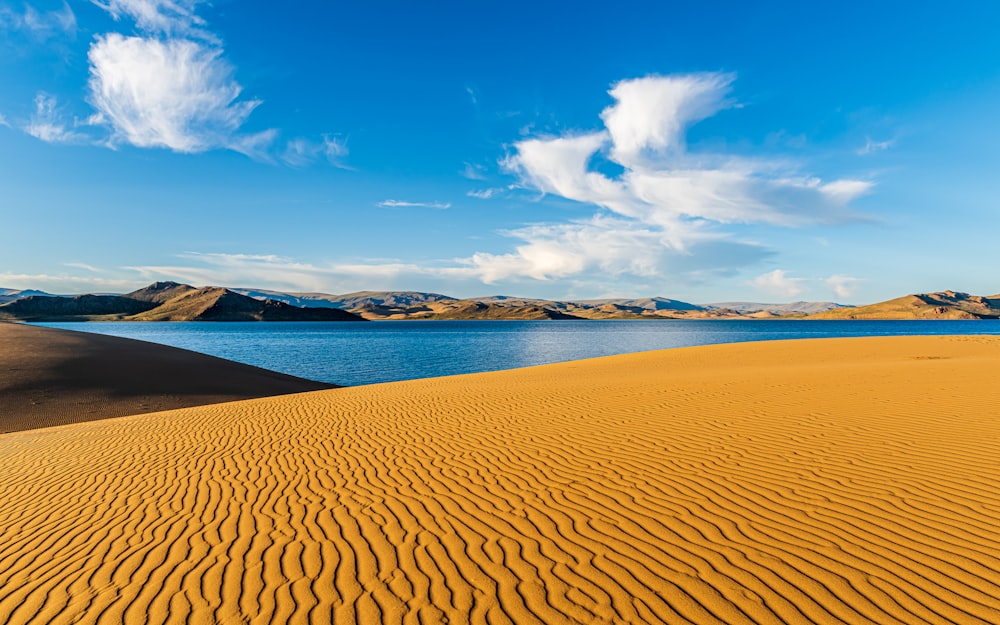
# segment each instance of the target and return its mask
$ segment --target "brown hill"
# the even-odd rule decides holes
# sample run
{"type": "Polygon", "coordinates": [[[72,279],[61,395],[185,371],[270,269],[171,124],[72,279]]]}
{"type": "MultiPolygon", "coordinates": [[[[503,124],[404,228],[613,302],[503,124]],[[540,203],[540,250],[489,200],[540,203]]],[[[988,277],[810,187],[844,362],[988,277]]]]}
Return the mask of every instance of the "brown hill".
{"type": "Polygon", "coordinates": [[[124,297],[140,301],[162,304],[176,297],[197,290],[189,285],[166,281],[167,282],[156,282],[148,286],[124,295],[124,297]]]}
{"type": "Polygon", "coordinates": [[[349,312],[332,308],[299,308],[280,301],[270,300],[263,301],[248,297],[220,287],[206,287],[182,292],[153,309],[130,317],[129,320],[144,321],[362,321],[361,317],[349,312]]]}
{"type": "Polygon", "coordinates": [[[37,321],[86,321],[91,320],[172,321],[363,321],[363,317],[335,308],[300,308],[283,302],[271,300],[262,301],[219,287],[208,287],[197,289],[191,286],[172,282],[158,282],[123,296],[105,295],[83,295],[75,297],[57,297],[33,296],[0,305],[0,320],[37,321]]]}
{"type": "Polygon", "coordinates": [[[865,306],[836,309],[808,316],[807,319],[884,319],[888,320],[921,319],[993,319],[1000,318],[1000,296],[984,297],[950,291],[910,295],[879,303],[865,306]]]}
{"type": "Polygon", "coordinates": [[[31,296],[0,305],[0,320],[43,321],[58,321],[91,320],[95,318],[118,319],[144,312],[154,307],[154,303],[141,301],[122,296],[106,295],[81,295],[74,297],[31,296]]]}
{"type": "Polygon", "coordinates": [[[510,306],[474,301],[462,301],[452,307],[444,308],[432,313],[428,313],[426,318],[431,316],[435,319],[450,320],[575,320],[581,318],[537,305],[515,306],[510,306]]]}

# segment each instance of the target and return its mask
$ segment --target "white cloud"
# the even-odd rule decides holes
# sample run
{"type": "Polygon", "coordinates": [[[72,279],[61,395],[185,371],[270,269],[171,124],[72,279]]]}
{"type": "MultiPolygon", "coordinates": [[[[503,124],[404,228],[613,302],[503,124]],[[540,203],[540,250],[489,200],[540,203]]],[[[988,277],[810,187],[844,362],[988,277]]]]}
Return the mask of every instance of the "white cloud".
{"type": "Polygon", "coordinates": [[[24,289],[37,289],[57,294],[91,293],[98,292],[128,292],[144,286],[142,280],[116,278],[101,276],[88,276],[84,277],[67,274],[58,275],[46,274],[29,274],[6,272],[0,274],[0,284],[7,288],[24,289]]]}
{"type": "Polygon", "coordinates": [[[680,282],[693,282],[708,276],[731,273],[731,267],[757,262],[771,254],[765,248],[749,243],[733,241],[708,231],[690,232],[686,247],[682,250],[671,239],[672,235],[661,228],[615,217],[597,216],[590,219],[563,224],[538,224],[503,233],[524,242],[511,253],[503,254],[478,253],[467,259],[458,259],[459,265],[469,268],[476,277],[487,284],[524,277],[544,281],[571,278],[575,276],[599,274],[605,278],[626,276],[653,278],[669,277],[680,282]]]}
{"type": "Polygon", "coordinates": [[[856,153],[860,155],[866,155],[890,149],[895,144],[895,140],[875,141],[868,137],[867,136],[865,145],[857,150],[856,153]]]}
{"type": "Polygon", "coordinates": [[[232,78],[233,69],[221,56],[223,50],[190,40],[128,37],[113,33],[97,37],[90,50],[91,74],[89,85],[91,102],[113,130],[112,144],[128,143],[138,147],[164,147],[180,152],[194,153],[216,148],[229,148],[244,152],[247,145],[254,143],[253,137],[239,136],[237,131],[260,101],[256,100],[237,101],[242,89],[232,78]]]}
{"type": "Polygon", "coordinates": [[[73,131],[67,128],[55,97],[40,92],[35,99],[35,110],[24,130],[28,134],[48,143],[76,143],[88,140],[85,135],[73,131]]]}
{"type": "Polygon", "coordinates": [[[726,96],[735,77],[733,74],[703,73],[671,76],[652,76],[619,82],[609,92],[617,102],[603,111],[601,116],[610,135],[612,146],[610,157],[616,162],[631,169],[639,169],[667,158],[683,155],[685,149],[684,134],[688,126],[732,105],[726,96]]]}
{"type": "Polygon", "coordinates": [[[485,189],[468,191],[466,195],[469,197],[474,197],[480,199],[489,199],[502,192],[506,189],[503,188],[489,188],[485,189]]]}
{"type": "Polygon", "coordinates": [[[860,279],[853,277],[839,274],[828,277],[825,280],[826,285],[840,298],[848,298],[852,296],[860,279]]]}
{"type": "Polygon", "coordinates": [[[447,273],[447,269],[442,270],[396,261],[378,261],[346,263],[314,264],[276,255],[206,253],[187,253],[179,255],[183,263],[172,265],[157,265],[128,267],[140,274],[146,282],[165,278],[199,285],[248,286],[262,288],[291,289],[303,291],[342,292],[358,290],[362,288],[387,289],[395,287],[412,288],[414,279],[437,278],[447,273]]]}
{"type": "Polygon", "coordinates": [[[804,278],[794,278],[787,275],[787,271],[779,269],[758,276],[750,283],[755,287],[767,293],[778,297],[791,298],[796,296],[803,292],[804,288],[803,286],[806,281],[804,278]]]}
{"type": "Polygon", "coordinates": [[[305,138],[298,138],[288,141],[286,148],[281,157],[284,162],[295,167],[302,167],[313,163],[318,159],[323,158],[333,165],[343,168],[349,168],[342,163],[343,158],[347,156],[349,152],[345,139],[329,135],[323,135],[320,141],[316,142],[305,138]]]}
{"type": "Polygon", "coordinates": [[[467,179],[472,180],[481,181],[487,179],[484,173],[485,169],[482,165],[465,162],[461,175],[467,179]]]}
{"type": "Polygon", "coordinates": [[[77,29],[77,21],[74,13],[68,4],[64,2],[62,8],[50,11],[40,11],[29,5],[25,5],[24,13],[18,13],[7,7],[0,7],[0,28],[26,31],[35,40],[44,41],[58,35],[75,36],[77,29]]]}
{"type": "Polygon", "coordinates": [[[195,14],[196,7],[202,0],[108,0],[104,2],[93,0],[92,3],[109,12],[116,21],[126,16],[134,20],[138,29],[149,32],[159,32],[169,35],[193,35],[213,40],[213,36],[202,28],[205,24],[204,20],[195,14]]]}
{"type": "MultiPolygon", "coordinates": [[[[514,256],[487,257],[509,274],[517,270],[532,277],[566,274],[570,267],[615,267],[622,272],[640,275],[649,265],[607,264],[600,241],[624,231],[646,233],[643,242],[655,241],[661,258],[700,254],[743,248],[743,254],[730,254],[730,259],[760,259],[763,248],[752,243],[737,241],[715,228],[720,224],[761,223],[788,227],[812,223],[832,223],[859,218],[849,207],[850,202],[871,189],[872,183],[859,180],[825,180],[801,173],[794,162],[688,151],[684,135],[691,124],[734,106],[728,95],[734,75],[706,73],[674,76],[654,76],[618,82],[609,92],[616,102],[600,113],[606,128],[597,131],[527,139],[515,143],[512,152],[500,165],[519,176],[521,186],[597,207],[617,216],[611,220],[594,219],[587,228],[561,229],[564,246],[533,239],[514,256]],[[609,176],[591,165],[603,157],[624,169],[618,176],[609,176]],[[550,259],[556,248],[562,256],[558,263],[550,259]]],[[[715,265],[712,258],[695,259],[688,266],[715,265]]]]}
{"type": "Polygon", "coordinates": [[[732,76],[711,74],[677,77],[652,77],[620,82],[610,92],[619,101],[601,113],[608,130],[585,134],[525,140],[515,144],[516,153],[503,162],[507,168],[519,174],[526,185],[547,193],[590,204],[648,223],[676,229],[680,220],[705,220],[718,223],[770,223],[784,226],[841,221],[857,217],[846,204],[871,189],[871,182],[855,180],[837,180],[830,182],[797,173],[791,164],[760,159],[734,158],[719,154],[690,154],[685,149],[683,132],[689,124],[722,109],[732,76]],[[589,169],[590,162],[602,153],[626,169],[617,179],[589,169]]]}
{"type": "Polygon", "coordinates": [[[580,293],[598,296],[608,288],[599,282],[612,280],[617,289],[663,289],[662,273],[671,271],[689,278],[685,282],[694,283],[690,276],[710,280],[730,273],[729,266],[756,262],[768,254],[765,249],[748,247],[717,239],[707,238],[693,245],[696,255],[676,253],[662,247],[656,233],[625,223],[610,223],[614,218],[599,219],[556,226],[535,226],[508,233],[524,242],[509,254],[478,253],[469,257],[405,262],[394,259],[362,259],[351,262],[311,263],[276,255],[205,253],[187,253],[179,255],[180,262],[168,265],[135,266],[126,268],[138,272],[145,282],[168,279],[200,285],[248,286],[303,291],[344,292],[361,290],[406,289],[436,290],[451,293],[456,289],[475,292],[485,284],[506,283],[522,291],[534,284],[547,284],[540,296],[553,297],[553,280],[580,293]],[[625,274],[647,277],[655,287],[641,286],[624,278],[625,274]],[[596,288],[590,278],[581,281],[574,278],[587,271],[600,273],[596,288]]]}
{"type": "Polygon", "coordinates": [[[10,123],[7,120],[5,116],[1,113],[0,114],[0,126],[7,127],[11,127],[10,123]]]}
{"type": "Polygon", "coordinates": [[[418,202],[404,201],[392,199],[387,199],[376,204],[376,206],[386,208],[415,207],[438,209],[446,209],[451,208],[451,203],[436,202],[418,202]]]}

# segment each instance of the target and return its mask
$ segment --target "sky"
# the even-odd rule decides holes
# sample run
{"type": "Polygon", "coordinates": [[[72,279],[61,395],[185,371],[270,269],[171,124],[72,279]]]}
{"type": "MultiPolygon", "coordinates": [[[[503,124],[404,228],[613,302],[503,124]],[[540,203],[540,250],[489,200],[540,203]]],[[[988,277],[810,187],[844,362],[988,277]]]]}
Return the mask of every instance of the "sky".
{"type": "Polygon", "coordinates": [[[861,304],[945,288],[989,296],[1000,292],[1000,115],[1000,2],[628,2],[300,2],[289,5],[251,0],[0,0],[0,287],[69,293],[129,291],[154,281],[341,294],[359,290],[417,290],[466,297],[500,294],[557,299],[662,296],[692,302],[809,300],[861,304]]]}

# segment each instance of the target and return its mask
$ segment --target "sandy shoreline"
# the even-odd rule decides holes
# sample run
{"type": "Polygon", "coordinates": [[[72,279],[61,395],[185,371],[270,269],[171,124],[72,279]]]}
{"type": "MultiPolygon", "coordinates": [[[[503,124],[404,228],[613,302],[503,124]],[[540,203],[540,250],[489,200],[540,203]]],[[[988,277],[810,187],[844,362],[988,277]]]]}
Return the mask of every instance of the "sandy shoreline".
{"type": "Polygon", "coordinates": [[[331,388],[332,385],[302,379],[181,349],[111,336],[0,322],[0,433],[24,430],[223,402],[331,388]]]}
{"type": "Polygon", "coordinates": [[[293,622],[376,623],[998,623],[1000,615],[1000,338],[980,336],[833,339],[705,346],[521,369],[257,399],[0,435],[0,623],[278,623],[293,622]]]}

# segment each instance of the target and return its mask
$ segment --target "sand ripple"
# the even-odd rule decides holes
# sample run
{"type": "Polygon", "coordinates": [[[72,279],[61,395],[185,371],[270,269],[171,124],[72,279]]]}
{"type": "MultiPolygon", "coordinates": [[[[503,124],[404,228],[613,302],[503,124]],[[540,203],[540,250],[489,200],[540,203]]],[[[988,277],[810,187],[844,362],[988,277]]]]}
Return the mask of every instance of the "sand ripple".
{"type": "Polygon", "coordinates": [[[1000,623],[1000,338],[925,337],[812,341],[706,347],[609,358],[515,371],[389,384],[223,404],[0,436],[0,623],[1000,623]]]}

